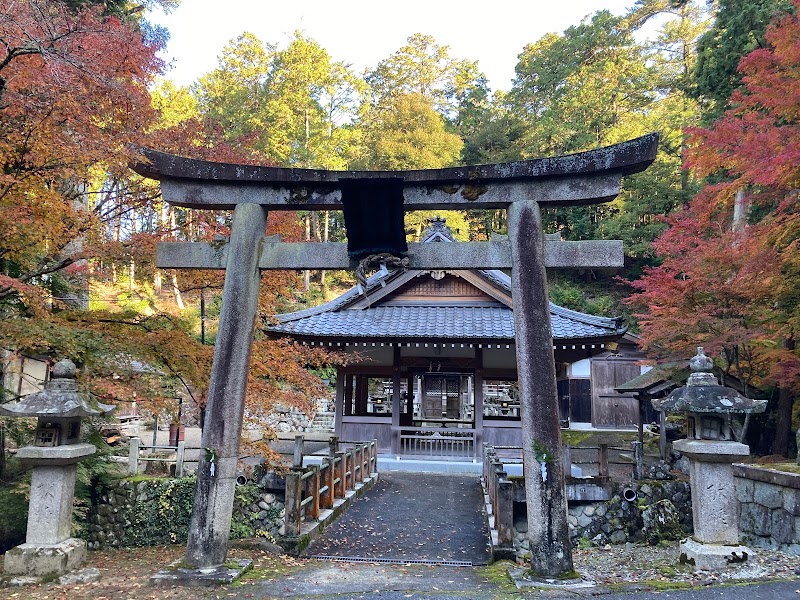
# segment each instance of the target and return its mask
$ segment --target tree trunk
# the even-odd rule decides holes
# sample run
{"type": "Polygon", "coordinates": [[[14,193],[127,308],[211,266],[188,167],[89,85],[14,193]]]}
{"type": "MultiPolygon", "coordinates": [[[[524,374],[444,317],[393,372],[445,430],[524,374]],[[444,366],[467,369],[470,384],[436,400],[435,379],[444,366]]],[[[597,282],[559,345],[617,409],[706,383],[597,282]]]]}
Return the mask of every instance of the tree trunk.
{"type": "MultiPolygon", "coordinates": [[[[785,457],[788,456],[792,422],[792,413],[794,398],[792,391],[785,386],[780,386],[778,392],[778,401],[775,411],[775,422],[776,428],[772,446],[772,453],[781,455],[785,457]]],[[[785,339],[783,343],[785,349],[790,351],[795,349],[795,339],[791,337],[785,339]]]]}
{"type": "Polygon", "coordinates": [[[178,285],[177,274],[173,271],[171,278],[173,291],[175,298],[176,303],[180,311],[184,310],[185,306],[183,302],[180,290],[178,285]]]}
{"type": "MultiPolygon", "coordinates": [[[[306,213],[305,220],[305,240],[310,242],[311,226],[310,217],[310,213],[306,213]]],[[[307,293],[310,289],[310,270],[306,269],[304,272],[304,289],[307,293]]]]}

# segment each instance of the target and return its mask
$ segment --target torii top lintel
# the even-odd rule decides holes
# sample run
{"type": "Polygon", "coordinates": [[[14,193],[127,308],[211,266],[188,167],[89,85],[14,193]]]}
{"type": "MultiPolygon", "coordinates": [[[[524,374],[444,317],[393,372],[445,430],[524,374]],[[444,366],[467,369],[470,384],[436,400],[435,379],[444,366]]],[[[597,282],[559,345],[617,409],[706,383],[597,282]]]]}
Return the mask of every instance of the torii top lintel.
{"type": "Polygon", "coordinates": [[[257,203],[271,210],[335,210],[341,208],[341,180],[389,179],[399,181],[403,188],[405,210],[431,209],[502,208],[523,196],[552,205],[573,205],[601,203],[612,199],[618,194],[621,176],[644,171],[656,157],[658,133],[647,135],[611,146],[569,155],[505,163],[423,170],[389,171],[339,171],[258,166],[214,162],[181,157],[147,149],[142,149],[143,161],[132,167],[138,174],[160,181],[164,200],[176,206],[200,209],[230,209],[241,203],[257,203]]]}

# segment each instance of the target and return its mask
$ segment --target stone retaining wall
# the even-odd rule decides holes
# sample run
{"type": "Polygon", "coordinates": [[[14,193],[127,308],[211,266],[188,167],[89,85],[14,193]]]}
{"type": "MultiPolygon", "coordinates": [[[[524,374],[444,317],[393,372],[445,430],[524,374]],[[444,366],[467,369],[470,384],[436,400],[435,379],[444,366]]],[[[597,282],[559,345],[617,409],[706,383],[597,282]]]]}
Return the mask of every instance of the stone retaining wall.
{"type": "Polygon", "coordinates": [[[313,419],[307,414],[299,408],[280,405],[270,414],[263,419],[266,423],[280,433],[284,433],[293,431],[298,432],[305,432],[311,425],[313,419]]]}
{"type": "Polygon", "coordinates": [[[737,499],[739,503],[739,524],[741,541],[748,546],[776,549],[800,556],[800,475],[766,468],[737,464],[734,471],[737,499]]]}
{"type": "MultiPolygon", "coordinates": [[[[692,514],[689,482],[643,480],[631,482],[625,485],[615,485],[611,499],[605,502],[571,503],[568,508],[568,524],[573,547],[590,546],[603,546],[607,544],[621,544],[627,542],[644,542],[654,544],[661,540],[679,540],[692,533],[692,514]],[[625,490],[630,490],[629,496],[635,494],[636,498],[629,501],[625,499],[625,490]]],[[[525,514],[515,517],[515,552],[519,560],[527,560],[529,545],[527,537],[527,523],[525,514]]]]}
{"type": "MultiPolygon", "coordinates": [[[[155,478],[143,480],[117,480],[101,492],[90,510],[89,523],[84,535],[90,549],[155,545],[186,542],[195,484],[195,477],[175,479],[155,478]]],[[[237,487],[231,530],[232,539],[257,536],[275,539],[282,532],[284,505],[281,499],[272,491],[251,484],[237,487]]]]}
{"type": "Polygon", "coordinates": [[[299,408],[278,403],[271,412],[263,418],[264,422],[280,433],[313,431],[314,418],[316,414],[328,412],[333,410],[333,400],[328,398],[321,398],[315,400],[313,404],[313,411],[310,415],[299,408]]]}

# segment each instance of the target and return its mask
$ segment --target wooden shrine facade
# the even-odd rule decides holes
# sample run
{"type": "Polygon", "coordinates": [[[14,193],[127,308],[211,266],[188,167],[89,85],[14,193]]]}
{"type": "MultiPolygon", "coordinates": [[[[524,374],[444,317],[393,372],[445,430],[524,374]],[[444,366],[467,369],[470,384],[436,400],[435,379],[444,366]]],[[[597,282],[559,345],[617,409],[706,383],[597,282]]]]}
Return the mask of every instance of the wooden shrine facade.
{"type": "MultiPolygon", "coordinates": [[[[314,308],[278,316],[279,323],[269,328],[273,336],[289,336],[304,344],[327,346],[352,352],[355,358],[338,370],[335,403],[335,429],[341,439],[377,439],[381,452],[442,458],[479,457],[483,444],[520,446],[521,420],[517,383],[516,354],[510,277],[498,270],[401,270],[375,273],[363,294],[355,287],[334,300],[314,308]]],[[[580,381],[569,381],[570,366],[607,351],[608,342],[617,342],[626,331],[619,319],[596,317],[550,304],[550,313],[559,388],[580,385],[580,381]]],[[[560,393],[562,424],[586,414],[591,423],[593,397],[590,391],[573,399],[560,393]]],[[[458,246],[442,219],[434,219],[420,243],[451,243],[458,246]]]]}

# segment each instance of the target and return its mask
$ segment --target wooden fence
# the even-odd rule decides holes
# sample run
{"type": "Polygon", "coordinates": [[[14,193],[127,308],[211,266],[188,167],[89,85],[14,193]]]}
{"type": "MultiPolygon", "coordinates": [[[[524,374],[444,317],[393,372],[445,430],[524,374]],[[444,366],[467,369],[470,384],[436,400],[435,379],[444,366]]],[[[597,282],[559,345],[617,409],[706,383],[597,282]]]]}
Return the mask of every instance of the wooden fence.
{"type": "Polygon", "coordinates": [[[167,445],[143,444],[141,439],[137,437],[131,437],[129,443],[128,468],[129,474],[134,475],[139,474],[140,462],[152,462],[175,463],[175,467],[173,475],[176,477],[184,477],[184,472],[186,450],[198,448],[187,448],[184,441],[179,441],[176,446],[167,445]],[[163,455],[151,454],[155,451],[165,451],[163,455]],[[152,453],[143,455],[141,454],[148,451],[152,453]]]}
{"type": "MultiPolygon", "coordinates": [[[[378,449],[377,440],[352,442],[342,441],[335,436],[330,437],[328,455],[322,458],[321,464],[304,465],[304,437],[300,435],[295,438],[293,464],[285,477],[285,511],[284,516],[285,536],[299,536],[303,522],[314,522],[320,518],[321,511],[333,509],[338,499],[343,499],[377,472],[377,459],[378,449]]],[[[139,437],[131,437],[128,460],[130,474],[138,474],[142,462],[155,461],[167,463],[175,463],[174,476],[183,477],[186,451],[198,448],[186,448],[182,440],[176,446],[144,445],[139,437]],[[166,451],[163,455],[147,454],[148,451],[166,451]]]]}
{"type": "Polygon", "coordinates": [[[320,517],[321,510],[333,509],[337,499],[343,499],[377,471],[377,440],[362,442],[354,442],[340,441],[335,435],[330,438],[328,456],[323,457],[321,464],[303,467],[303,436],[297,436],[295,440],[294,463],[292,468],[286,475],[284,526],[285,536],[299,536],[303,522],[316,522],[320,517]]]}

